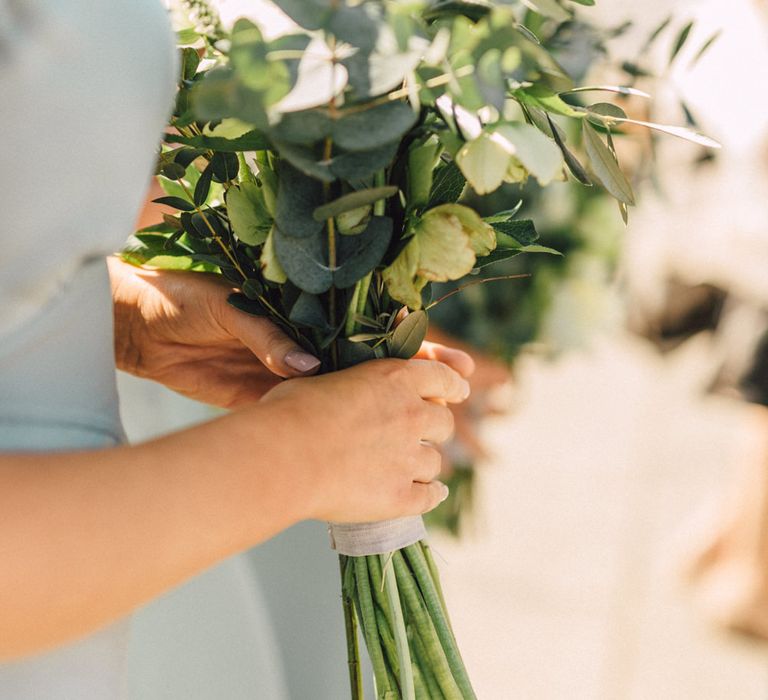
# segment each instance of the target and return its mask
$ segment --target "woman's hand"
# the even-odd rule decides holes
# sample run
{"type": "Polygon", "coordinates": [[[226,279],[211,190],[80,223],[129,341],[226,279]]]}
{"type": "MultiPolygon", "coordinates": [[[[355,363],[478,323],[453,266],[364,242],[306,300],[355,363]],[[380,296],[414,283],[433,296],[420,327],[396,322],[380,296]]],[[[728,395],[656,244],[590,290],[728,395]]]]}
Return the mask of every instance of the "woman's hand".
{"type": "MultiPolygon", "coordinates": [[[[446,404],[461,403],[469,394],[469,383],[445,363],[426,360],[399,360],[387,359],[368,362],[349,369],[321,376],[286,381],[265,395],[257,407],[271,426],[268,450],[277,468],[288,465],[294,476],[296,502],[306,503],[302,517],[345,522],[373,521],[426,512],[437,506],[447,495],[447,487],[435,480],[441,470],[441,456],[435,446],[449,439],[453,431],[453,416],[446,404]]],[[[255,452],[264,456],[264,446],[253,445],[255,452]]]]}
{"type": "Polygon", "coordinates": [[[213,274],[146,270],[127,264],[116,258],[109,258],[115,313],[115,349],[118,368],[141,377],[157,381],[188,397],[226,408],[236,408],[253,403],[284,378],[312,374],[319,367],[319,360],[308,354],[269,320],[248,315],[227,304],[227,297],[234,290],[225,280],[213,274]]]}

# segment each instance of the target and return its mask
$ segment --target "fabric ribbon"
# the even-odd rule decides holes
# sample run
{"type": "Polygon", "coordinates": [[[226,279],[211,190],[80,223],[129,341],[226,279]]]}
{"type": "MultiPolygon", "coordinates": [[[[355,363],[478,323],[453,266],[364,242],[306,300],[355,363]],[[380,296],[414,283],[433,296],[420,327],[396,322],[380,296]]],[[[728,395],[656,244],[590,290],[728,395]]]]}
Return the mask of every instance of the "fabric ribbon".
{"type": "Polygon", "coordinates": [[[421,515],[370,523],[329,523],[328,528],[332,548],[342,554],[349,556],[363,556],[377,554],[385,554],[395,550],[401,549],[425,538],[427,533],[421,515]]]}

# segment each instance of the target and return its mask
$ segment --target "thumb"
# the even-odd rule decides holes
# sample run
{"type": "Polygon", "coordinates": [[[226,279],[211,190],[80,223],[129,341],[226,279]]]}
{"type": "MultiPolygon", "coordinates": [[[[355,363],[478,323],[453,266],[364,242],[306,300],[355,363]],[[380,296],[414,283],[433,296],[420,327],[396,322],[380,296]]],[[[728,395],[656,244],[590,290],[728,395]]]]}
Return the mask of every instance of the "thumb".
{"type": "Polygon", "coordinates": [[[228,332],[249,348],[265,367],[278,376],[286,378],[314,374],[322,364],[319,359],[306,351],[288,336],[277,326],[266,318],[250,316],[233,309],[234,313],[229,316],[227,327],[228,332]]]}

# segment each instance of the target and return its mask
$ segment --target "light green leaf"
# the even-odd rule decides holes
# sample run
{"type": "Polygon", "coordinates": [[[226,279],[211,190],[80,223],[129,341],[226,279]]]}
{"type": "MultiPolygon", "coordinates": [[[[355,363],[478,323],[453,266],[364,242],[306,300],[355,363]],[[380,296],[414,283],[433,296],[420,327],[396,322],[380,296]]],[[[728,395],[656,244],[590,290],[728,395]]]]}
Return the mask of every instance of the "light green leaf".
{"type": "Polygon", "coordinates": [[[546,17],[549,17],[559,22],[564,22],[571,19],[571,15],[555,0],[523,0],[523,4],[534,11],[546,17]]]}
{"type": "Polygon", "coordinates": [[[631,206],[635,203],[633,191],[630,184],[621,170],[613,154],[603,142],[595,129],[588,122],[584,120],[583,127],[585,148],[595,176],[607,191],[617,199],[631,206]]]}
{"type": "Polygon", "coordinates": [[[275,241],[274,227],[269,233],[263,247],[260,260],[263,276],[268,280],[280,284],[287,282],[287,276],[281,264],[276,255],[274,242],[275,241]]]}
{"type": "Polygon", "coordinates": [[[419,260],[419,241],[414,236],[409,241],[391,265],[383,270],[382,277],[392,298],[406,305],[412,309],[419,309],[422,305],[421,291],[415,279],[419,260]]]}
{"type": "Polygon", "coordinates": [[[272,221],[265,209],[263,199],[259,188],[255,183],[247,182],[241,182],[240,187],[231,187],[228,191],[226,197],[227,211],[231,226],[238,239],[248,245],[259,245],[266,240],[272,221]]]}
{"type": "Polygon", "coordinates": [[[538,180],[541,185],[545,186],[562,174],[563,165],[563,156],[556,143],[547,137],[532,125],[521,123],[507,123],[496,127],[495,132],[506,140],[511,145],[511,152],[534,177],[538,180]]]}
{"type": "Polygon", "coordinates": [[[349,193],[316,208],[313,213],[313,217],[316,221],[321,222],[348,211],[362,207],[392,196],[397,193],[398,189],[396,186],[382,186],[364,189],[349,193]]]}
{"type": "Polygon", "coordinates": [[[466,143],[459,151],[456,156],[456,162],[466,179],[476,192],[481,195],[490,193],[498,188],[502,183],[507,173],[512,155],[510,145],[500,134],[484,131],[479,137],[466,143]]]}

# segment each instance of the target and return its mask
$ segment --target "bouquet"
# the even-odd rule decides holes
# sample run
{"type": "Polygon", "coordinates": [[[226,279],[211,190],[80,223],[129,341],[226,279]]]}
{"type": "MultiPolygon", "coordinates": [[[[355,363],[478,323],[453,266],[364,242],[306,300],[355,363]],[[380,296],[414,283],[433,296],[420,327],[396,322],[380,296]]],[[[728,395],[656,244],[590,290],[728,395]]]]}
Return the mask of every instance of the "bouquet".
{"type": "MultiPolygon", "coordinates": [[[[219,272],[238,288],[229,301],[245,313],[268,317],[322,362],[321,371],[332,371],[381,357],[411,358],[427,332],[427,312],[442,300],[430,298],[431,283],[461,279],[491,264],[527,252],[554,252],[537,244],[534,222],[517,218],[519,206],[484,217],[459,201],[468,185],[480,196],[495,190],[504,182],[521,183],[533,177],[543,186],[571,175],[581,183],[602,187],[617,199],[623,215],[634,202],[632,187],[618,166],[612,132],[626,124],[638,124],[712,146],[716,143],[684,128],[635,121],[609,102],[583,105],[578,100],[585,92],[638,93],[635,89],[612,86],[577,87],[525,24],[533,16],[537,26],[571,20],[574,3],[549,0],[497,3],[474,0],[402,1],[274,0],[296,25],[292,33],[268,39],[254,22],[242,18],[226,33],[204,3],[189,1],[201,26],[183,39],[182,70],[176,107],[158,162],[158,176],[168,195],[156,201],[173,209],[159,224],[136,233],[123,255],[136,264],[219,272]],[[563,121],[580,125],[586,153],[578,156],[570,149],[563,121]]],[[[377,698],[469,699],[475,696],[454,635],[420,517],[370,524],[330,523],[331,540],[340,557],[352,698],[362,697],[356,627],[360,626],[373,667],[377,698]]]]}

